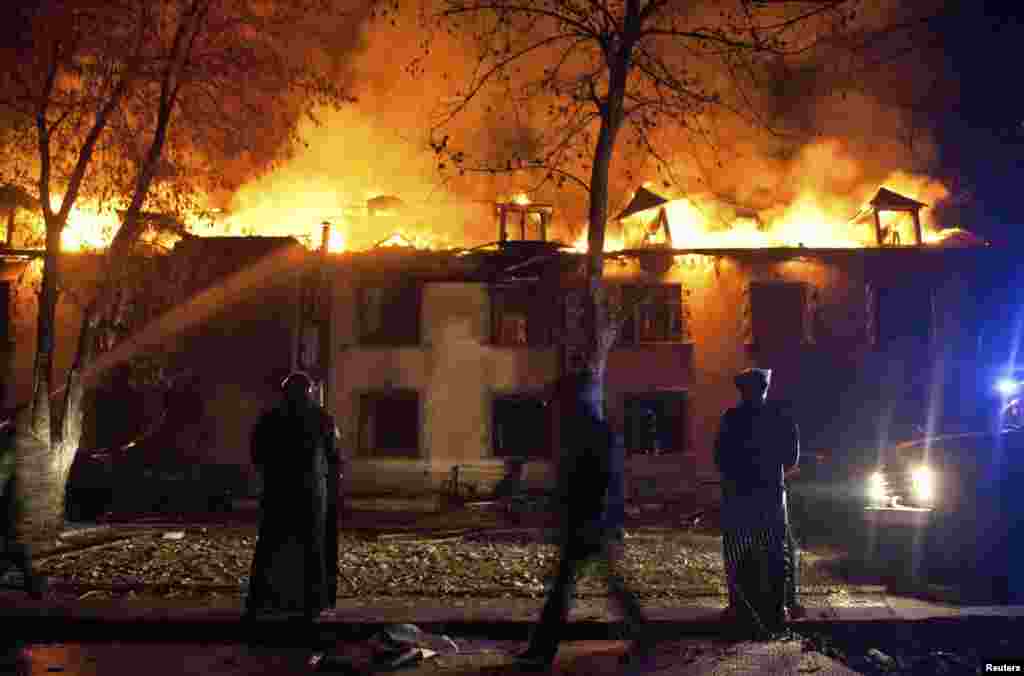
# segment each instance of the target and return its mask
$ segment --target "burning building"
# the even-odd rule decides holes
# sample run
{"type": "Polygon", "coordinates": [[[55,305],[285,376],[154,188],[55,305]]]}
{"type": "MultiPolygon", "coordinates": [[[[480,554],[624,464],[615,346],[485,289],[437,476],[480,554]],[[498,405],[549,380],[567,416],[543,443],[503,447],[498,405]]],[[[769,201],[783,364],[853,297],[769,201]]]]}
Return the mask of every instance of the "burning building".
{"type": "MultiPolygon", "coordinates": [[[[894,437],[909,431],[936,396],[936,383],[949,382],[952,354],[970,353],[969,333],[961,320],[972,303],[970,274],[985,261],[986,249],[948,235],[943,244],[920,225],[921,203],[881,189],[865,214],[875,245],[855,247],[768,246],[686,247],[684,238],[671,239],[669,201],[640,192],[621,220],[646,212],[649,220],[638,237],[610,252],[605,276],[624,323],[607,367],[607,413],[625,435],[635,490],[690,491],[712,470],[710,451],[720,413],[736,400],[731,376],[748,365],[775,368],[773,396],[792,405],[810,448],[877,447],[881,417],[894,437]],[[889,221],[886,210],[897,210],[906,221],[889,221]]],[[[430,251],[398,246],[330,256],[323,263],[330,297],[318,336],[320,363],[308,365],[326,376],[325,402],[342,425],[352,457],[352,492],[429,495],[457,467],[475,477],[482,491],[500,478],[506,460],[525,459],[527,477],[546,477],[558,446],[558,421],[541,403],[539,391],[565,369],[584,288],[580,251],[545,240],[552,207],[523,201],[497,205],[498,242],[471,250],[430,251]]]]}
{"type": "MultiPolygon", "coordinates": [[[[527,482],[548,479],[559,444],[558,419],[540,402],[540,389],[566,369],[585,288],[581,250],[549,240],[554,207],[521,198],[493,205],[497,241],[471,249],[430,249],[414,237],[393,235],[362,251],[336,251],[337,234],[325,225],[319,250],[305,249],[289,238],[231,237],[186,238],[157,266],[159,279],[182,279],[180,303],[162,318],[163,328],[133,341],[172,352],[176,372],[192,374],[159,405],[165,418],[129,453],[142,465],[235,466],[254,492],[246,435],[260,410],[274,400],[276,383],[289,368],[304,368],[321,379],[323,402],[339,422],[350,459],[346,490],[353,496],[397,496],[432,505],[455,467],[484,494],[501,478],[508,460],[524,460],[527,482]]],[[[938,234],[919,214],[925,204],[882,189],[850,226],[865,229],[858,245],[821,246],[782,241],[757,221],[697,237],[691,202],[665,199],[644,188],[618,217],[621,231],[612,230],[605,275],[623,325],[607,368],[607,414],[625,435],[633,495],[694,492],[703,477],[713,475],[710,451],[720,413],[736,400],[731,376],[748,365],[774,368],[773,396],[792,406],[810,450],[878,447],[880,427],[900,438],[961,372],[951,366],[972,353],[967,320],[974,301],[970,279],[990,251],[962,232],[938,234]],[[748,226],[749,241],[736,238],[748,226]]],[[[385,234],[400,225],[406,205],[397,198],[375,198],[366,207],[367,229],[385,234]]],[[[96,401],[97,417],[122,409],[123,391],[107,388],[96,401]]]]}

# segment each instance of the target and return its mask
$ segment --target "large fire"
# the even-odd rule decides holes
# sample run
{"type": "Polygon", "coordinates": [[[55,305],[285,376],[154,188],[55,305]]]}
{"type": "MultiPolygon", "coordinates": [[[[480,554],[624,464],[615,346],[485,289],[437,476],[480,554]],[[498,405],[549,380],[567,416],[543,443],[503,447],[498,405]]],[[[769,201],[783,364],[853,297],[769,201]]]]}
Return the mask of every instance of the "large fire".
{"type": "MultiPolygon", "coordinates": [[[[604,251],[612,252],[635,247],[671,245],[674,249],[735,249],[780,247],[835,248],[861,248],[878,246],[873,217],[866,203],[874,193],[864,193],[859,210],[854,201],[807,190],[785,209],[755,214],[737,213],[701,196],[683,196],[671,199],[663,205],[639,212],[608,228],[604,251]],[[660,224],[662,216],[666,220],[671,241],[667,239],[660,224]]],[[[945,186],[927,179],[897,172],[888,178],[884,186],[899,194],[932,205],[948,195],[945,186]]],[[[933,219],[929,208],[920,213],[923,243],[927,245],[940,245],[949,243],[980,244],[978,239],[961,228],[941,228],[933,219]]],[[[898,241],[903,244],[914,244],[911,214],[882,211],[879,215],[882,227],[887,232],[902,233],[898,241]]],[[[573,250],[584,252],[588,249],[586,228],[572,243],[573,250]]]]}
{"type": "MultiPolygon", "coordinates": [[[[384,182],[400,199],[358,177],[349,190],[342,176],[310,176],[307,169],[287,166],[252,182],[235,195],[229,209],[207,209],[204,217],[183,216],[184,225],[196,236],[294,236],[312,250],[322,246],[323,224],[328,224],[329,252],[363,251],[384,246],[435,250],[474,245],[469,236],[457,240],[467,228],[494,233],[494,209],[453,208],[452,201],[428,196],[407,201],[396,189],[408,186],[415,197],[422,194],[422,181],[402,177],[384,182]]],[[[778,247],[857,248],[878,246],[874,217],[866,205],[880,185],[865,183],[843,195],[830,194],[820,186],[806,186],[785,204],[756,210],[745,209],[706,194],[664,193],[665,203],[608,223],[605,250],[611,251],[652,246],[669,246],[675,249],[733,249],[778,247]]],[[[118,226],[118,211],[83,202],[72,210],[61,239],[64,251],[96,250],[108,246],[118,226]]],[[[887,176],[881,184],[892,191],[932,207],[949,195],[945,185],[927,178],[898,171],[887,176]]],[[[964,230],[939,226],[931,208],[919,212],[924,245],[977,244],[982,242],[964,230]]],[[[917,242],[910,213],[880,212],[881,225],[889,244],[913,245],[917,242]]],[[[586,227],[579,227],[571,248],[581,252],[588,250],[586,227]]],[[[532,203],[525,192],[505,194],[499,200],[524,205],[532,203]]],[[[149,239],[166,247],[174,244],[175,235],[147,233],[149,239]]]]}
{"type": "MultiPolygon", "coordinates": [[[[676,249],[728,249],[776,247],[855,248],[877,246],[873,220],[862,211],[849,214],[848,202],[808,191],[787,208],[766,218],[747,214],[723,213],[720,208],[697,197],[684,196],[671,199],[664,205],[636,213],[608,228],[605,250],[610,252],[636,247],[669,245],[676,249]],[[659,220],[663,209],[671,240],[667,241],[659,220]]],[[[335,253],[395,246],[428,249],[451,248],[448,239],[431,232],[428,228],[404,222],[405,214],[383,212],[375,216],[375,223],[358,207],[323,209],[306,195],[297,200],[270,194],[255,207],[209,219],[186,219],[189,229],[198,236],[253,235],[295,236],[310,248],[320,247],[320,227],[325,221],[330,224],[328,250],[335,253]],[[353,243],[352,230],[366,234],[353,243]]],[[[101,249],[108,246],[119,224],[116,212],[85,203],[72,209],[62,237],[62,249],[71,252],[101,249]]],[[[918,179],[896,177],[885,185],[894,191],[920,201],[941,199],[945,193],[941,185],[918,179]]],[[[924,244],[937,245],[957,238],[970,240],[970,234],[960,228],[939,228],[933,221],[927,208],[921,214],[924,244]]],[[[910,215],[885,212],[881,214],[882,227],[909,233],[910,215]]],[[[571,246],[575,251],[587,251],[587,229],[582,230],[571,246]]],[[[529,198],[521,192],[510,199],[517,204],[530,204],[529,198]]],[[[174,244],[174,237],[162,236],[164,245],[174,244]]],[[[901,243],[914,243],[906,233],[901,243]]]]}

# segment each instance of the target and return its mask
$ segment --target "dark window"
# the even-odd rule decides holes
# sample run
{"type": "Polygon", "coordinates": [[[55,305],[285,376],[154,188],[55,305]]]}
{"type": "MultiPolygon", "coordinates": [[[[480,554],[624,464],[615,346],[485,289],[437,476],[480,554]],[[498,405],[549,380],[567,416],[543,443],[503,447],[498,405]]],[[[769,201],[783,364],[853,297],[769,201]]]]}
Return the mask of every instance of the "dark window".
{"type": "Polygon", "coordinates": [[[552,318],[558,310],[550,295],[545,296],[536,285],[528,286],[491,286],[492,330],[492,343],[503,346],[550,345],[552,341],[552,318]]]}
{"type": "Polygon", "coordinates": [[[682,289],[680,285],[623,285],[621,289],[621,298],[623,322],[618,339],[618,345],[633,345],[645,343],[670,342],[682,342],[685,332],[682,298],[682,289]]]}
{"type": "Polygon", "coordinates": [[[799,282],[754,282],[750,286],[751,326],[754,345],[758,347],[791,347],[803,343],[805,336],[804,327],[807,301],[806,286],[799,282]]]}
{"type": "Polygon", "coordinates": [[[10,286],[10,282],[0,282],[0,349],[3,349],[12,338],[13,332],[10,324],[11,318],[10,305],[11,299],[10,286]]]}
{"type": "Polygon", "coordinates": [[[361,395],[360,406],[360,450],[363,455],[382,457],[419,457],[420,422],[420,409],[418,393],[414,391],[401,390],[382,393],[369,393],[361,395]]]}
{"type": "Polygon", "coordinates": [[[930,338],[932,326],[932,296],[929,290],[911,286],[880,287],[876,291],[876,320],[877,344],[882,347],[891,342],[904,339],[914,339],[921,342],[927,342],[930,338]]]}
{"type": "Polygon", "coordinates": [[[548,411],[540,398],[525,396],[504,396],[493,399],[493,448],[495,457],[521,457],[544,458],[550,457],[551,441],[551,429],[548,411]]]}
{"type": "Polygon", "coordinates": [[[360,298],[361,342],[365,344],[394,345],[414,345],[420,342],[420,307],[421,289],[419,285],[407,282],[390,285],[382,284],[360,288],[360,298]]]}
{"type": "Polygon", "coordinates": [[[625,440],[627,452],[633,453],[659,455],[669,453],[680,453],[688,450],[687,437],[687,424],[688,412],[686,392],[659,392],[628,395],[625,400],[625,440]]]}

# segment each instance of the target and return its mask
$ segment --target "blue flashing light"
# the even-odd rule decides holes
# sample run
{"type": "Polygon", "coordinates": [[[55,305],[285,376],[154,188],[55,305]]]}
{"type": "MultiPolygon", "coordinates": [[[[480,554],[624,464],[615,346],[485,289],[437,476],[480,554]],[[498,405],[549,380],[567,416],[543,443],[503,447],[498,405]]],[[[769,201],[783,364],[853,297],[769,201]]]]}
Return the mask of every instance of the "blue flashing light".
{"type": "Polygon", "coordinates": [[[1022,382],[1008,378],[1003,378],[996,382],[996,389],[1002,396],[1009,397],[1015,395],[1021,390],[1022,382]]]}

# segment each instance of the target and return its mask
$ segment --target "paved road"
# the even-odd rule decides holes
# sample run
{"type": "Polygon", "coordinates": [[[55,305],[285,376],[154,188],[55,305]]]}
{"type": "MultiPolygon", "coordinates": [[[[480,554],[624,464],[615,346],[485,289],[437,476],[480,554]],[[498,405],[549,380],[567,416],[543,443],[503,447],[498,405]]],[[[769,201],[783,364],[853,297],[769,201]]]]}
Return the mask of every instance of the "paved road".
{"type": "MultiPolygon", "coordinates": [[[[207,676],[272,674],[282,676],[314,673],[309,664],[311,652],[300,648],[256,648],[237,644],[215,645],[163,643],[144,644],[140,643],[121,644],[114,642],[107,644],[66,643],[30,646],[22,650],[23,673],[38,676],[57,674],[69,676],[114,676],[144,674],[148,676],[179,676],[183,674],[202,674],[207,676]]],[[[788,674],[805,673],[846,675],[858,673],[821,654],[802,650],[800,642],[726,644],[697,639],[682,639],[661,644],[655,654],[652,673],[676,676],[751,674],[788,674]]],[[[437,674],[481,674],[487,676],[511,676],[522,673],[512,662],[511,655],[522,647],[521,643],[460,641],[462,654],[438,656],[402,671],[409,676],[429,676],[437,674]]],[[[623,641],[580,641],[563,644],[551,673],[608,676],[623,674],[624,669],[619,660],[628,647],[623,641]]],[[[359,645],[339,644],[328,654],[332,657],[347,657],[359,662],[361,652],[359,645]]],[[[321,672],[330,672],[330,656],[321,672]]]]}

